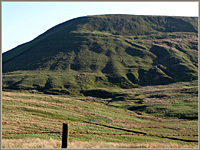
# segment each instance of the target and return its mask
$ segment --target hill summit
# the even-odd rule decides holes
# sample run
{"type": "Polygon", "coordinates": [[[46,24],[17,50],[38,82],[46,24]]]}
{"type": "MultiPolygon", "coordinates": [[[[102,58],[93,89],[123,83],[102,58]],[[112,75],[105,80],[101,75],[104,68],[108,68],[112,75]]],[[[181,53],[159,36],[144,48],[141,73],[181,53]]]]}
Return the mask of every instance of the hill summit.
{"type": "Polygon", "coordinates": [[[73,19],[60,24],[50,29],[41,35],[31,41],[21,45],[3,54],[2,66],[3,70],[3,89],[16,89],[35,90],[48,93],[63,93],[70,94],[87,90],[107,87],[126,88],[132,88],[145,85],[168,84],[168,83],[189,81],[198,79],[198,17],[177,17],[155,16],[116,15],[99,15],[95,16],[88,16],[73,19]]]}

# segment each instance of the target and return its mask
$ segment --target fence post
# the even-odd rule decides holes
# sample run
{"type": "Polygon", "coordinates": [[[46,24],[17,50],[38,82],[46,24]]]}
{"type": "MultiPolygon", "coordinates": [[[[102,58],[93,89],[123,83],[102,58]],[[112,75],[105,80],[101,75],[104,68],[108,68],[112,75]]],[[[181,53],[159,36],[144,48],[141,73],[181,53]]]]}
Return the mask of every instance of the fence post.
{"type": "Polygon", "coordinates": [[[60,148],[68,148],[69,134],[69,125],[67,123],[63,123],[63,127],[62,140],[62,147],[60,148]]]}

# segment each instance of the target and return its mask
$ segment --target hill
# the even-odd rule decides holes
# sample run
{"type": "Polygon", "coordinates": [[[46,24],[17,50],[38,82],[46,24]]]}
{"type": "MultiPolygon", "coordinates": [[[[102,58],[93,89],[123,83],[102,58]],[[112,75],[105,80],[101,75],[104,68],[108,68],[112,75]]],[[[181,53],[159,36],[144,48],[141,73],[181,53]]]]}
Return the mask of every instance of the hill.
{"type": "Polygon", "coordinates": [[[153,16],[114,15],[102,15],[98,16],[88,16],[73,19],[60,24],[50,29],[30,42],[21,45],[3,54],[2,69],[3,67],[3,89],[10,89],[35,90],[46,93],[85,94],[88,90],[108,87],[123,88],[132,88],[145,85],[151,85],[168,84],[170,83],[196,80],[198,77],[198,18],[194,17],[175,17],[153,16]]]}
{"type": "Polygon", "coordinates": [[[2,126],[2,142],[3,148],[60,148],[61,140],[62,124],[68,122],[70,126],[70,135],[69,148],[196,148],[198,144],[198,62],[198,18],[192,17],[137,16],[129,15],[101,15],[76,18],[57,25],[29,42],[21,45],[3,54],[3,67],[2,126]]]}

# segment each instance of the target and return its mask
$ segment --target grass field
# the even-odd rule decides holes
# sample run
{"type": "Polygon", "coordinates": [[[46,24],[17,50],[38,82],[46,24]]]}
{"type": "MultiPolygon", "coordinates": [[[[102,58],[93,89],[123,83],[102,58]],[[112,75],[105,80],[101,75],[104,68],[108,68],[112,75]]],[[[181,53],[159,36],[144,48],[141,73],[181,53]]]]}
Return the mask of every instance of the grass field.
{"type": "Polygon", "coordinates": [[[32,93],[25,91],[3,91],[2,96],[2,144],[3,148],[61,148],[61,135],[63,123],[69,123],[70,127],[70,131],[69,148],[198,148],[198,88],[197,81],[192,82],[176,83],[167,85],[157,86],[148,86],[131,89],[100,89],[107,91],[122,94],[111,98],[103,98],[84,96],[52,95],[37,93],[32,93]],[[42,132],[59,132],[57,133],[40,133],[42,132]]]}

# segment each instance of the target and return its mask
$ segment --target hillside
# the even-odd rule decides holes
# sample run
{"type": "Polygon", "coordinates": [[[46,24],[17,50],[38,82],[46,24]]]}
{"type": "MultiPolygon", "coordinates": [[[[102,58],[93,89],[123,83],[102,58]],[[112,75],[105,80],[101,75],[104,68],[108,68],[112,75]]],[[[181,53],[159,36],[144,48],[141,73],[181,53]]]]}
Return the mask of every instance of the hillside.
{"type": "Polygon", "coordinates": [[[173,17],[151,16],[115,15],[103,15],[99,16],[88,16],[73,19],[60,24],[50,29],[30,42],[21,45],[3,54],[3,89],[32,90],[36,90],[40,92],[57,94],[61,93],[70,94],[75,94],[85,93],[85,90],[108,87],[123,88],[132,88],[145,85],[151,85],[168,84],[170,83],[196,80],[198,77],[198,18],[192,17],[173,17]]]}
{"type": "Polygon", "coordinates": [[[65,22],[53,27],[31,41],[18,46],[3,54],[2,67],[3,71],[2,88],[2,148],[61,148],[62,124],[67,122],[70,126],[69,148],[198,148],[198,142],[198,29],[198,18],[194,17],[137,16],[132,15],[100,15],[76,18],[65,22]]]}
{"type": "Polygon", "coordinates": [[[61,148],[61,142],[62,124],[68,122],[70,127],[69,148],[198,148],[198,86],[197,82],[193,81],[194,82],[175,83],[167,85],[148,86],[135,89],[128,89],[112,91],[113,98],[97,98],[85,96],[80,96],[74,97],[66,95],[55,95],[30,93],[28,92],[24,93],[19,91],[2,93],[2,144],[3,148],[61,148]]]}

